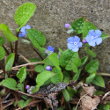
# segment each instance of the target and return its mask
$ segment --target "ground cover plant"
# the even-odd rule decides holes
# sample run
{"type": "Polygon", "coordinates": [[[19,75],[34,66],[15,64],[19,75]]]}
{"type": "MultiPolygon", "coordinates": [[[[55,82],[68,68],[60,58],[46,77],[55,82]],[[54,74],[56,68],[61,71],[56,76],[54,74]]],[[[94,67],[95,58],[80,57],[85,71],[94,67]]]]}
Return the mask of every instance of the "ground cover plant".
{"type": "Polygon", "coordinates": [[[52,46],[46,46],[46,36],[39,30],[33,28],[29,25],[27,23],[32,16],[33,16],[36,9],[36,4],[29,2],[27,2],[18,7],[15,12],[14,16],[14,20],[18,27],[16,30],[16,35],[14,35],[9,27],[5,24],[0,24],[0,30],[2,33],[0,37],[0,110],[97,110],[110,110],[110,93],[109,80],[106,80],[106,77],[110,76],[109,74],[105,73],[99,73],[98,68],[99,70],[100,63],[97,58],[97,54],[93,50],[93,48],[97,48],[97,46],[101,44],[105,39],[109,37],[109,35],[105,33],[100,29],[85,18],[79,18],[75,20],[70,24],[65,24],[64,27],[67,32],[67,40],[65,36],[65,40],[67,41],[67,49],[56,48],[52,46]],[[33,58],[28,59],[20,53],[18,51],[19,39],[23,42],[28,44],[37,55],[33,58]],[[82,53],[79,51],[83,51],[83,55],[79,53],[82,53]],[[7,47],[6,42],[10,45],[7,47]]]}

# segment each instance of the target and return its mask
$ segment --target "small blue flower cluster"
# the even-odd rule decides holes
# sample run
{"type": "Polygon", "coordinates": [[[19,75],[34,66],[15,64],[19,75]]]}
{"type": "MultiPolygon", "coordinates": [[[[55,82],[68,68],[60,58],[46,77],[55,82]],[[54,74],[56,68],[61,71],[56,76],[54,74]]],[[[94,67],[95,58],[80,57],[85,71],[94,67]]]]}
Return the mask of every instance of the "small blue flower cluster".
{"type": "Polygon", "coordinates": [[[34,86],[26,85],[25,89],[27,90],[27,93],[32,94],[32,90],[36,87],[34,86]]]}
{"type": "Polygon", "coordinates": [[[46,54],[49,55],[53,53],[55,49],[54,47],[50,46],[49,45],[45,51],[46,54]]]}
{"type": "Polygon", "coordinates": [[[74,31],[71,25],[69,24],[65,24],[64,26],[67,30],[68,28],[67,33],[70,34],[74,32],[74,31]]]}
{"type": "Polygon", "coordinates": [[[90,46],[95,47],[97,45],[101,44],[102,42],[102,37],[101,39],[102,32],[99,30],[90,30],[88,33],[88,34],[82,42],[81,42],[79,37],[77,36],[69,37],[67,40],[67,45],[68,49],[72,50],[72,51],[76,52],[80,49],[78,48],[81,48],[83,43],[88,43],[90,46]]]}
{"type": "Polygon", "coordinates": [[[31,29],[31,26],[29,25],[25,25],[27,26],[23,26],[20,30],[19,35],[18,33],[18,37],[26,37],[27,31],[25,30],[30,29],[31,29]]]}

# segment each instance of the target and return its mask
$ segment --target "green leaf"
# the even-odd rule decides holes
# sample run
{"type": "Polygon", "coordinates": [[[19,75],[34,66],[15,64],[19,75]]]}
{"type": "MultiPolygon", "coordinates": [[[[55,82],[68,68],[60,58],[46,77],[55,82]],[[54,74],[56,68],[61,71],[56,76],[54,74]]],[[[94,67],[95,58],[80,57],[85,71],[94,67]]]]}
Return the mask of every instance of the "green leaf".
{"type": "Polygon", "coordinates": [[[5,51],[3,47],[1,45],[0,48],[0,60],[2,60],[5,56],[5,51]]]}
{"type": "Polygon", "coordinates": [[[18,7],[15,13],[14,18],[14,19],[16,23],[17,24],[21,27],[20,28],[26,24],[33,15],[36,9],[36,5],[34,3],[28,2],[26,3],[25,3],[18,7]]]}
{"type": "Polygon", "coordinates": [[[109,37],[110,35],[109,35],[105,33],[103,31],[101,36],[103,40],[109,37]]]}
{"type": "Polygon", "coordinates": [[[2,46],[5,42],[4,38],[2,37],[0,37],[0,45],[2,46]]]}
{"type": "Polygon", "coordinates": [[[88,84],[92,82],[94,79],[96,75],[95,73],[91,74],[90,73],[89,77],[86,78],[86,83],[88,83],[88,84]]]}
{"type": "Polygon", "coordinates": [[[85,68],[88,73],[96,73],[96,71],[97,71],[99,67],[99,63],[98,60],[91,60],[86,66],[85,68]]]}
{"type": "Polygon", "coordinates": [[[75,81],[77,81],[80,75],[81,71],[81,69],[80,69],[76,71],[74,76],[73,79],[75,81]]]}
{"type": "Polygon", "coordinates": [[[84,38],[85,36],[86,38],[87,33],[88,35],[89,30],[96,29],[98,28],[92,23],[87,20],[87,19],[84,18],[80,18],[76,20],[72,23],[72,27],[76,32],[78,34],[82,34],[84,38]]]}
{"type": "Polygon", "coordinates": [[[73,20],[72,27],[78,34],[79,34],[83,33],[82,32],[83,27],[85,19],[86,18],[80,18],[78,19],[74,21],[73,20]]]}
{"type": "Polygon", "coordinates": [[[90,57],[91,57],[95,58],[96,57],[96,53],[92,50],[91,50],[87,47],[86,46],[85,51],[90,57]]]}
{"type": "Polygon", "coordinates": [[[57,67],[59,67],[59,62],[58,55],[55,53],[53,53],[50,55],[45,59],[44,58],[45,65],[49,65],[57,67]]]}
{"type": "Polygon", "coordinates": [[[88,57],[89,56],[84,56],[81,60],[81,65],[85,65],[86,61],[87,63],[88,57]]]}
{"type": "Polygon", "coordinates": [[[44,66],[42,65],[38,65],[35,67],[35,71],[38,72],[43,72],[44,70],[44,66]]]}
{"type": "Polygon", "coordinates": [[[23,93],[24,91],[24,84],[22,83],[18,83],[17,86],[18,90],[22,91],[23,93]]]}
{"type": "Polygon", "coordinates": [[[20,68],[20,69],[17,73],[17,75],[16,75],[20,82],[21,83],[25,81],[27,75],[26,68],[27,67],[24,67],[20,68]]]}
{"type": "Polygon", "coordinates": [[[56,74],[51,78],[51,82],[55,84],[61,82],[62,82],[63,78],[63,74],[60,68],[61,67],[55,67],[53,70],[53,72],[56,74]]]}
{"type": "Polygon", "coordinates": [[[38,30],[32,29],[27,30],[27,33],[28,31],[27,36],[32,43],[35,48],[38,48],[44,46],[46,42],[46,38],[44,34],[38,30]]]}
{"type": "Polygon", "coordinates": [[[64,66],[66,70],[72,70],[76,71],[81,64],[81,61],[77,52],[72,52],[71,50],[67,50],[63,52],[60,57],[60,64],[63,68],[64,66]]]}
{"type": "Polygon", "coordinates": [[[71,97],[68,91],[67,90],[66,88],[64,91],[63,89],[63,95],[65,99],[67,102],[71,100],[71,97]]]}
{"type": "Polygon", "coordinates": [[[41,72],[39,75],[38,73],[36,80],[38,90],[40,86],[44,85],[44,83],[52,77],[54,76],[54,73],[49,71],[45,71],[41,72]]]}
{"type": "Polygon", "coordinates": [[[7,25],[3,24],[0,24],[0,31],[2,31],[4,35],[7,39],[7,40],[11,42],[14,42],[19,39],[15,36],[13,34],[7,25]]]}
{"type": "Polygon", "coordinates": [[[12,53],[7,57],[6,61],[5,68],[6,71],[10,71],[13,65],[15,57],[15,55],[16,54],[12,53]]]}
{"type": "Polygon", "coordinates": [[[1,85],[8,88],[13,90],[17,90],[16,86],[17,88],[17,84],[16,80],[15,80],[12,78],[6,78],[8,79],[4,79],[0,84],[1,85]]]}
{"type": "Polygon", "coordinates": [[[21,100],[17,102],[19,107],[22,108],[26,107],[31,101],[31,99],[29,99],[25,101],[23,100],[21,100]]]}
{"type": "Polygon", "coordinates": [[[83,37],[85,38],[90,30],[94,29],[95,30],[98,28],[92,23],[87,20],[85,20],[83,25],[82,32],[83,37]]]}
{"type": "Polygon", "coordinates": [[[75,73],[79,73],[78,67],[81,65],[81,60],[78,55],[79,54],[75,52],[75,53],[72,54],[72,56],[68,62],[68,63],[65,68],[67,70],[71,70],[75,73]]]}
{"type": "Polygon", "coordinates": [[[70,50],[65,50],[65,52],[64,50],[60,56],[60,60],[59,58],[60,64],[63,68],[64,67],[67,65],[71,58],[73,54],[74,53],[70,50]]]}
{"type": "Polygon", "coordinates": [[[105,82],[102,76],[96,75],[95,79],[91,82],[96,85],[101,87],[105,87],[105,82]]]}

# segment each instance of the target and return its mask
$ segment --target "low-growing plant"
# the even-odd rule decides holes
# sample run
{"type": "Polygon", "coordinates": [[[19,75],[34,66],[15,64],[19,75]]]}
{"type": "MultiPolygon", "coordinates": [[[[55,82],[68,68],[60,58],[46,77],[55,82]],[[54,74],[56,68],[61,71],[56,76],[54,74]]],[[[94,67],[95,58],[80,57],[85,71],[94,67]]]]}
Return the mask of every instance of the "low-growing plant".
{"type": "Polygon", "coordinates": [[[59,48],[57,52],[55,47],[51,46],[46,46],[46,38],[44,34],[40,31],[31,27],[30,25],[27,25],[27,23],[34,13],[36,9],[36,5],[32,3],[28,2],[29,3],[25,3],[18,7],[14,15],[14,20],[18,27],[16,30],[16,35],[14,35],[9,27],[5,24],[0,24],[0,30],[3,34],[0,38],[0,69],[1,67],[0,74],[0,97],[1,95],[0,101],[1,109],[5,109],[9,110],[11,108],[18,110],[25,108],[28,110],[32,109],[33,110],[47,110],[50,108],[53,110],[77,110],[81,107],[81,110],[95,110],[96,108],[99,110],[110,110],[109,98],[107,101],[108,92],[106,92],[110,89],[106,85],[105,80],[102,76],[110,76],[109,74],[103,74],[98,72],[100,64],[97,58],[97,54],[92,50],[103,42],[103,40],[109,37],[109,35],[105,33],[85,18],[83,17],[73,21],[71,24],[65,24],[64,26],[67,32],[67,35],[72,36],[67,38],[67,50],[59,48]],[[18,51],[19,39],[24,43],[31,47],[34,52],[38,55],[33,58],[28,59],[20,53],[18,51]],[[6,42],[10,43],[8,48],[6,42]],[[22,60],[23,63],[19,62],[22,60]],[[97,89],[96,91],[95,86],[97,89]]]}

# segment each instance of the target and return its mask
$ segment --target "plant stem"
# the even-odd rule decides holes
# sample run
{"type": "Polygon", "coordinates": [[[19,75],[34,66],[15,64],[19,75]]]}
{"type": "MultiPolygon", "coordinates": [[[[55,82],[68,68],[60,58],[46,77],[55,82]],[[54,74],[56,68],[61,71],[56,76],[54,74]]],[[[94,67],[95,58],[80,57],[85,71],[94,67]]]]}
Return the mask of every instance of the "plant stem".
{"type": "Polygon", "coordinates": [[[10,43],[10,47],[12,54],[13,52],[13,46],[11,42],[10,43]]]}
{"type": "Polygon", "coordinates": [[[8,56],[9,54],[9,52],[7,48],[3,45],[3,47],[5,50],[7,54],[8,56]]]}
{"type": "MultiPolygon", "coordinates": [[[[26,66],[39,64],[43,64],[43,62],[31,62],[29,63],[28,63],[16,66],[12,67],[12,70],[18,70],[18,68],[22,67],[26,67],[26,66]]],[[[0,73],[3,73],[3,70],[0,70],[0,73]]]]}
{"type": "Polygon", "coordinates": [[[38,51],[33,47],[32,46],[33,49],[41,59],[41,60],[45,60],[44,59],[38,51]]]}
{"type": "Polygon", "coordinates": [[[105,76],[109,76],[110,78],[110,73],[96,73],[99,75],[105,76]]]}
{"type": "MultiPolygon", "coordinates": [[[[14,66],[18,61],[18,39],[15,43],[15,59],[14,66]]],[[[18,34],[17,32],[17,36],[18,38],[18,34]]]]}
{"type": "Polygon", "coordinates": [[[20,54],[18,55],[28,63],[30,63],[30,61],[24,56],[20,54]]]}

